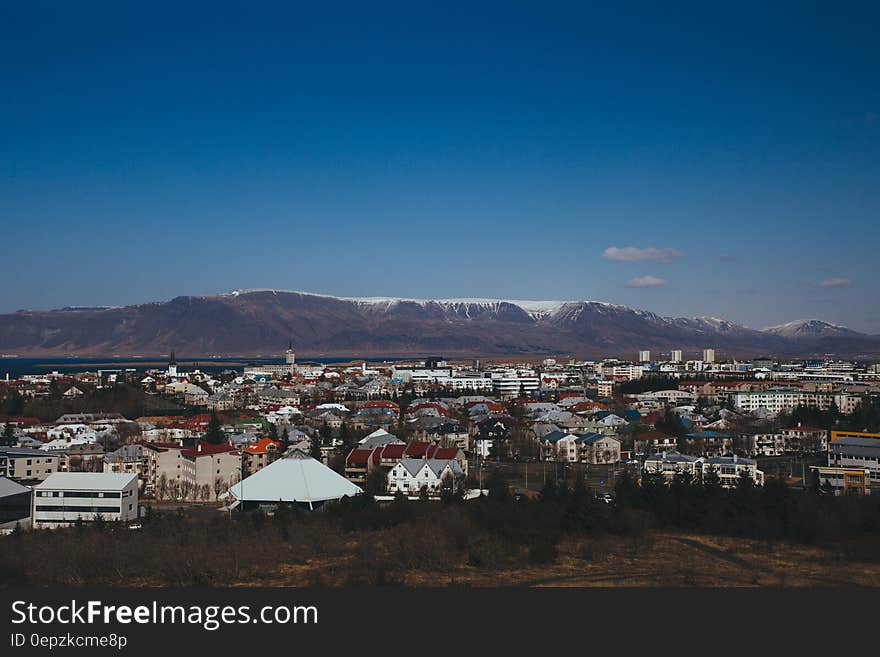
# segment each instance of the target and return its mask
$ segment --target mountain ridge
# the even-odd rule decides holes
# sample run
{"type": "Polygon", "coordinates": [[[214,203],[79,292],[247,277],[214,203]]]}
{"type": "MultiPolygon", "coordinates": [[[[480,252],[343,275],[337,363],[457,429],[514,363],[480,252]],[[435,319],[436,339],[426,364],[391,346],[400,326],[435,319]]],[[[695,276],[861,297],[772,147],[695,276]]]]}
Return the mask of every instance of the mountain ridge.
{"type": "Polygon", "coordinates": [[[393,297],[342,297],[291,290],[257,289],[202,296],[185,296],[133,305],[91,308],[69,307],[47,311],[24,310],[0,315],[0,352],[40,355],[164,354],[173,348],[179,353],[241,356],[280,353],[291,339],[299,352],[311,355],[380,356],[384,355],[523,356],[564,353],[585,356],[630,356],[637,349],[697,351],[708,346],[725,354],[743,356],[766,352],[786,356],[839,352],[843,355],[880,354],[880,339],[824,322],[792,335],[775,332],[798,322],[757,330],[717,317],[665,317],[653,312],[601,301],[538,301],[477,298],[413,299],[393,297]]]}

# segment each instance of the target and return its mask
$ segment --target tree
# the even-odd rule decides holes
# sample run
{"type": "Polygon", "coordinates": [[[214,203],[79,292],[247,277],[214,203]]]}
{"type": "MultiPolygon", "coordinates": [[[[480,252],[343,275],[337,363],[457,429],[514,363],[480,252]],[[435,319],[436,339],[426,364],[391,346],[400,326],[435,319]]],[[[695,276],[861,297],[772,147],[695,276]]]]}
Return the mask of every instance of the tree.
{"type": "Polygon", "coordinates": [[[221,428],[220,422],[215,410],[212,410],[207,430],[205,434],[204,438],[208,443],[216,445],[222,444],[225,440],[225,436],[221,428]]]}
{"type": "Polygon", "coordinates": [[[339,436],[345,450],[350,450],[356,443],[356,436],[354,436],[345,422],[342,422],[340,427],[339,436]]]}
{"type": "Polygon", "coordinates": [[[680,439],[684,438],[688,431],[678,414],[669,409],[667,409],[663,417],[656,422],[655,426],[657,430],[680,439]]]}
{"type": "Polygon", "coordinates": [[[13,446],[15,442],[15,429],[12,423],[10,418],[7,418],[4,429],[2,434],[2,438],[0,438],[0,445],[5,446],[13,446]]]}
{"type": "Polygon", "coordinates": [[[387,487],[387,480],[385,470],[377,467],[370,471],[365,482],[365,488],[368,493],[372,495],[380,495],[385,494],[387,487]]]}
{"type": "Polygon", "coordinates": [[[325,421],[319,430],[319,433],[322,444],[328,445],[332,444],[333,435],[333,431],[329,425],[325,421]]]}
{"type": "Polygon", "coordinates": [[[320,461],[322,457],[321,449],[323,442],[323,438],[319,435],[317,436],[312,436],[309,441],[310,447],[310,456],[316,460],[320,461]]]}

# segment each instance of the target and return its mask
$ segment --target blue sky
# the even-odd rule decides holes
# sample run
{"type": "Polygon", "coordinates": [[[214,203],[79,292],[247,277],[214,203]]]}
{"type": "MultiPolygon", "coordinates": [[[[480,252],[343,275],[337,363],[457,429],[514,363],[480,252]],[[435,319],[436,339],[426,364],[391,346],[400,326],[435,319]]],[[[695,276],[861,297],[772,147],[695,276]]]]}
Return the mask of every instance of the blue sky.
{"type": "Polygon", "coordinates": [[[346,296],[475,297],[608,300],[671,315],[716,315],[757,327],[812,316],[880,334],[880,288],[877,284],[880,206],[880,11],[869,3],[684,5],[658,10],[653,3],[623,3],[612,9],[580,3],[336,3],[320,10],[309,4],[70,3],[30,3],[0,6],[0,218],[4,242],[0,310],[131,303],[255,287],[305,290],[346,296]]]}

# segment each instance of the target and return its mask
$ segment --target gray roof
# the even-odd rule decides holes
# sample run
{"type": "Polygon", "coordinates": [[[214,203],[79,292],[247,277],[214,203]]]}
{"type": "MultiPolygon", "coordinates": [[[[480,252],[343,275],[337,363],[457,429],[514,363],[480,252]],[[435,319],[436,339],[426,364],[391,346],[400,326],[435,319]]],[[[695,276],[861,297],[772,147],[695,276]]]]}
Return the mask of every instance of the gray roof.
{"type": "Polygon", "coordinates": [[[138,477],[134,474],[108,473],[63,472],[65,473],[52,473],[42,482],[34,487],[38,489],[61,490],[108,490],[113,491],[122,490],[138,477]]]}
{"type": "Polygon", "coordinates": [[[715,456],[704,459],[706,464],[717,465],[732,465],[736,464],[755,465],[757,461],[742,457],[737,457],[735,461],[733,456],[715,456]]]}
{"type": "Polygon", "coordinates": [[[617,439],[603,434],[592,433],[590,434],[578,434],[576,441],[592,445],[593,444],[603,439],[609,439],[615,442],[619,442],[617,439]]]}
{"type": "Polygon", "coordinates": [[[556,431],[552,431],[541,436],[541,440],[546,442],[555,443],[569,434],[565,432],[557,430],[556,431]]]}
{"type": "Polygon", "coordinates": [[[6,497],[30,492],[30,488],[22,485],[12,480],[5,477],[0,477],[0,497],[6,497]]]}
{"type": "Polygon", "coordinates": [[[699,459],[693,456],[687,455],[675,451],[671,451],[661,455],[655,455],[646,459],[646,463],[649,461],[653,462],[678,463],[686,462],[690,463],[695,462],[699,459]]]}
{"type": "Polygon", "coordinates": [[[278,459],[266,467],[231,487],[228,492],[239,501],[273,502],[315,502],[338,499],[363,493],[361,489],[331,469],[314,459],[295,452],[291,456],[278,459]]]}
{"type": "Polygon", "coordinates": [[[427,464],[437,477],[448,465],[454,474],[463,474],[461,467],[457,460],[453,459],[448,460],[438,459],[427,459],[403,458],[399,462],[410,474],[414,476],[427,464]]]}
{"type": "Polygon", "coordinates": [[[45,450],[20,447],[9,447],[7,448],[0,448],[0,454],[10,457],[33,457],[38,458],[50,456],[54,455],[45,450]]]}
{"type": "Polygon", "coordinates": [[[110,463],[135,460],[139,460],[143,454],[140,445],[130,444],[121,447],[114,451],[104,455],[104,462],[110,463]]]}
{"type": "Polygon", "coordinates": [[[390,444],[402,444],[403,442],[394,435],[380,429],[370,434],[359,442],[359,448],[368,449],[380,446],[384,446],[390,444]]]}
{"type": "Polygon", "coordinates": [[[832,441],[829,445],[829,452],[858,456],[863,456],[873,458],[880,458],[880,440],[872,438],[862,437],[848,437],[832,441]]]}

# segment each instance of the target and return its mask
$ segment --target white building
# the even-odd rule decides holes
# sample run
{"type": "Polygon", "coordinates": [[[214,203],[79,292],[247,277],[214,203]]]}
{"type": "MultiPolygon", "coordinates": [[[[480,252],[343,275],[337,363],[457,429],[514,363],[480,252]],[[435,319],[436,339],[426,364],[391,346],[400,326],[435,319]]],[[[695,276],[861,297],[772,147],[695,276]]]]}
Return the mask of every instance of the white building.
{"type": "Polygon", "coordinates": [[[540,386],[540,377],[530,370],[524,370],[516,371],[512,370],[501,373],[492,373],[492,379],[493,387],[498,394],[502,397],[507,398],[517,397],[522,394],[527,394],[539,390],[540,386]]]}
{"type": "Polygon", "coordinates": [[[704,363],[715,363],[715,349],[703,349],[703,357],[702,359],[704,363]]]}
{"type": "Polygon", "coordinates": [[[648,349],[639,351],[638,360],[642,363],[646,363],[651,361],[651,353],[648,349]]]}
{"type": "Polygon", "coordinates": [[[713,473],[718,476],[720,484],[725,487],[735,487],[738,483],[740,477],[744,474],[750,477],[756,485],[764,485],[764,473],[757,469],[756,461],[736,456],[702,457],[695,457],[674,452],[668,452],[649,457],[644,463],[644,474],[662,474],[667,481],[671,481],[677,474],[687,474],[695,479],[704,478],[709,474],[713,473]]]}
{"type": "Polygon", "coordinates": [[[795,387],[775,387],[762,390],[734,393],[732,397],[735,407],[742,411],[752,413],[762,408],[773,414],[793,409],[798,406],[805,406],[828,410],[834,403],[842,413],[850,414],[857,408],[861,401],[860,396],[847,393],[837,393],[810,391],[795,387]]]}
{"type": "Polygon", "coordinates": [[[93,522],[98,516],[107,521],[127,521],[138,517],[138,482],[136,474],[86,473],[53,473],[44,481],[34,487],[32,522],[34,527],[49,527],[67,524],[80,520],[93,522]]]}
{"type": "Polygon", "coordinates": [[[426,459],[404,458],[388,472],[388,492],[392,494],[399,492],[406,494],[417,494],[425,487],[430,494],[436,492],[441,488],[443,481],[450,477],[454,480],[464,477],[464,473],[458,461],[454,459],[445,460],[437,459],[426,459]]]}
{"type": "Polygon", "coordinates": [[[680,350],[672,350],[671,355],[671,362],[678,363],[682,362],[682,351],[680,350]]]}

